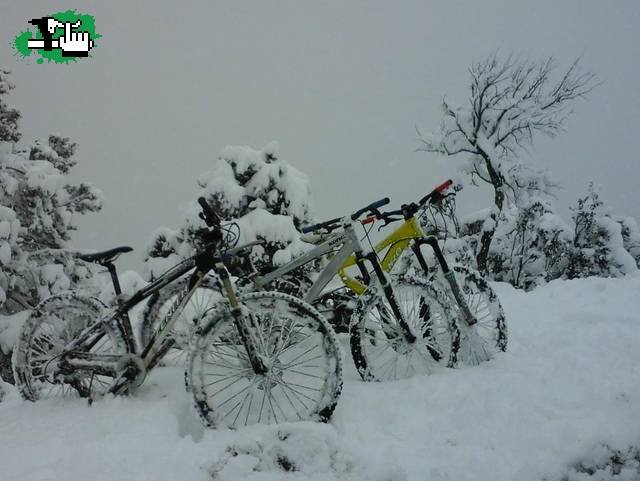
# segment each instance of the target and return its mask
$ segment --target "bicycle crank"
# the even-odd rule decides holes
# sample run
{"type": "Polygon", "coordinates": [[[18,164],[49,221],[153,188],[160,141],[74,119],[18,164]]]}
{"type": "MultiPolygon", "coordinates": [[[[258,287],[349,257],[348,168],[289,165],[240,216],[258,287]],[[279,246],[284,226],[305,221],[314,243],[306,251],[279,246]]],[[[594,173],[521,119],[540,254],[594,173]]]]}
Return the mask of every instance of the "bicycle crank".
{"type": "Polygon", "coordinates": [[[141,357],[131,354],[122,356],[118,366],[118,372],[120,373],[113,383],[109,390],[110,393],[117,394],[124,394],[140,386],[144,381],[146,379],[147,373],[144,363],[141,357]]]}

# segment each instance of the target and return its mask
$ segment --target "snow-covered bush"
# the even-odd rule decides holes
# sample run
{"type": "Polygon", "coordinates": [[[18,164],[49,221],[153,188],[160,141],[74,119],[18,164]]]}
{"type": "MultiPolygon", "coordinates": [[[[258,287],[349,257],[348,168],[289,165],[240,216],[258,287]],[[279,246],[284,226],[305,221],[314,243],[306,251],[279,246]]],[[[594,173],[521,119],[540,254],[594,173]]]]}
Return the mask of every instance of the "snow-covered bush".
{"type": "Polygon", "coordinates": [[[519,288],[530,289],[554,279],[594,276],[617,277],[637,270],[640,257],[640,230],[634,218],[613,216],[600,198],[597,189],[591,185],[587,195],[579,200],[572,219],[573,223],[567,223],[556,213],[550,196],[544,194],[550,183],[550,174],[541,175],[526,169],[528,175],[520,177],[523,181],[513,193],[515,201],[508,204],[500,213],[495,224],[491,215],[493,208],[486,208],[458,220],[455,211],[448,211],[446,216],[431,216],[426,224],[441,238],[441,246],[450,262],[473,267],[484,233],[488,229],[494,230],[494,237],[487,261],[486,277],[491,280],[507,282],[519,288]]]}
{"type": "Polygon", "coordinates": [[[586,196],[579,199],[576,206],[572,208],[574,225],[573,250],[566,274],[568,278],[592,276],[609,277],[617,277],[637,270],[636,260],[625,248],[625,241],[623,235],[623,225],[615,220],[610,213],[610,209],[600,197],[599,189],[591,182],[586,196]]]}
{"type": "Polygon", "coordinates": [[[198,230],[205,227],[204,222],[198,216],[201,210],[197,202],[197,197],[204,196],[224,221],[238,223],[240,236],[238,242],[245,243],[260,240],[264,243],[252,250],[252,259],[261,270],[269,270],[277,265],[285,263],[304,252],[309,247],[300,240],[298,229],[302,224],[310,222],[310,190],[308,177],[278,156],[278,143],[272,142],[260,151],[244,146],[225,147],[221,152],[211,171],[199,176],[197,183],[200,189],[189,205],[183,225],[177,230],[162,227],[156,231],[147,250],[146,266],[151,279],[182,260],[194,254],[195,235],[198,230]]]}
{"type": "Polygon", "coordinates": [[[613,219],[621,225],[621,232],[623,239],[623,247],[634,259],[638,267],[640,268],[640,228],[636,220],[631,217],[613,217],[613,219]]]}
{"type": "Polygon", "coordinates": [[[488,259],[488,270],[493,280],[505,281],[519,288],[529,289],[562,276],[568,264],[571,250],[571,231],[567,224],[554,212],[550,203],[538,198],[519,208],[513,207],[501,213],[488,259]]]}

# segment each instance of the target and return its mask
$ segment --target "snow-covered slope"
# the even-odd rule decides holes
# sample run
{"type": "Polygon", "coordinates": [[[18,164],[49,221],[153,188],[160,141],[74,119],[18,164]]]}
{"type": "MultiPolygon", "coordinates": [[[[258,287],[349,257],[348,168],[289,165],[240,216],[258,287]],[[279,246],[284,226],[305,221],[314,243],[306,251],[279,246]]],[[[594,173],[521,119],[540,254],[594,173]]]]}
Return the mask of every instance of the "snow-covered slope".
{"type": "Polygon", "coordinates": [[[567,282],[557,281],[530,293],[516,291],[504,284],[495,285],[507,313],[510,332],[509,352],[484,365],[444,371],[431,376],[391,383],[365,385],[351,368],[347,375],[344,392],[331,425],[304,423],[273,427],[257,426],[233,432],[204,430],[191,408],[179,369],[159,369],[135,397],[102,399],[89,408],[84,401],[30,403],[21,401],[10,387],[0,407],[0,478],[4,481],[103,481],[218,480],[222,481],[331,480],[403,481],[562,480],[575,464],[602,455],[602,443],[621,450],[640,443],[640,276],[621,279],[590,279],[567,282]]]}

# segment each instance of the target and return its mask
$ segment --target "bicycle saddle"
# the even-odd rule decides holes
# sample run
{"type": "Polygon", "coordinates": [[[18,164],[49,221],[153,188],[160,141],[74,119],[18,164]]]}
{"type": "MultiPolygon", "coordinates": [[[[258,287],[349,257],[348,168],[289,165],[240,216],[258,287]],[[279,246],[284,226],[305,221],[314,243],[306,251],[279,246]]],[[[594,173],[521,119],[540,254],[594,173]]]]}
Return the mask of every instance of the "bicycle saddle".
{"type": "Polygon", "coordinates": [[[108,250],[100,252],[95,253],[83,254],[78,255],[78,258],[87,262],[91,262],[101,264],[107,264],[115,260],[120,254],[129,252],[133,251],[133,248],[126,246],[121,246],[108,250]]]}

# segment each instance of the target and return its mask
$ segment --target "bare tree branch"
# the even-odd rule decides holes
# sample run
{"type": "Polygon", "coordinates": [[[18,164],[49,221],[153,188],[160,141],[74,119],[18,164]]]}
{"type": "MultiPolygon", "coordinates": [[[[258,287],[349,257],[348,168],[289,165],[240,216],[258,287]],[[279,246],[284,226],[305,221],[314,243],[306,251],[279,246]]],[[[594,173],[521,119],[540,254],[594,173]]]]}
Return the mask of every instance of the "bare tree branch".
{"type": "MultiPolygon", "coordinates": [[[[579,57],[553,82],[556,65],[553,56],[537,61],[511,55],[501,60],[496,52],[484,59],[473,63],[469,69],[471,94],[468,104],[470,108],[454,108],[447,99],[443,100],[443,118],[439,135],[425,137],[418,133],[421,144],[417,151],[436,152],[451,156],[465,153],[481,157],[486,175],[480,171],[475,161],[467,171],[473,180],[477,178],[492,185],[497,212],[492,215],[495,222],[505,200],[503,185],[507,187],[516,201],[519,196],[518,192],[546,192],[552,185],[533,185],[514,177],[522,172],[509,170],[516,162],[517,156],[532,146],[537,134],[553,137],[563,131],[567,120],[572,113],[571,108],[575,100],[583,98],[597,86],[595,74],[581,71],[579,57]]],[[[483,270],[493,232],[484,233],[477,266],[483,270]]]]}

